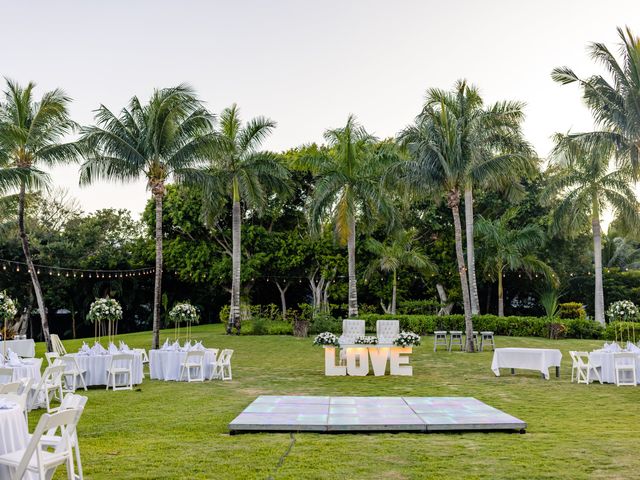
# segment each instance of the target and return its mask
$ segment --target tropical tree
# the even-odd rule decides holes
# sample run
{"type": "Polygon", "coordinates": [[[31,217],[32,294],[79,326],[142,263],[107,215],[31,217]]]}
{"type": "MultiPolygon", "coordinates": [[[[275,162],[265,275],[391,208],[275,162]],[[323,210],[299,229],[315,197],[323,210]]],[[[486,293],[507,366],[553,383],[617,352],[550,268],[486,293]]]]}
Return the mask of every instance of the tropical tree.
{"type": "Polygon", "coordinates": [[[309,154],[300,160],[301,164],[312,171],[316,179],[314,190],[309,207],[310,224],[313,231],[318,232],[323,221],[328,218],[332,222],[338,242],[342,245],[347,245],[348,257],[348,317],[358,316],[357,284],[356,277],[356,224],[362,220],[371,220],[383,217],[393,220],[393,212],[389,197],[381,185],[380,179],[393,158],[386,145],[376,149],[376,138],[370,134],[359,124],[354,116],[350,114],[344,127],[326,130],[324,136],[329,148],[317,150],[315,154],[309,154]]]}
{"type": "Polygon", "coordinates": [[[552,79],[563,84],[578,83],[583,91],[583,97],[589,107],[600,130],[593,132],[573,134],[572,137],[583,142],[599,142],[605,140],[616,146],[616,155],[630,167],[636,180],[640,171],[640,37],[634,35],[630,29],[617,28],[620,39],[620,61],[603,43],[592,43],[589,47],[589,52],[592,58],[603,66],[610,76],[610,80],[601,75],[594,75],[582,80],[574,71],[567,67],[555,68],[552,73],[552,79]]]}
{"type": "Polygon", "coordinates": [[[259,150],[261,145],[277,124],[273,120],[260,116],[248,121],[243,126],[238,107],[234,104],[221,112],[217,146],[212,156],[210,165],[206,171],[208,177],[205,186],[205,216],[210,224],[222,213],[223,202],[228,199],[232,204],[232,281],[230,311],[226,333],[231,333],[234,327],[239,334],[241,326],[240,305],[241,270],[241,244],[242,202],[247,209],[252,209],[259,213],[266,206],[269,194],[289,194],[289,172],[276,154],[259,150]]]}
{"type": "Polygon", "coordinates": [[[543,245],[545,238],[543,230],[537,225],[527,225],[513,229],[510,224],[518,215],[518,208],[508,209],[499,219],[490,220],[480,216],[475,226],[476,232],[481,240],[480,256],[483,261],[485,275],[492,279],[497,277],[498,289],[498,316],[504,316],[504,279],[506,271],[523,271],[530,276],[535,273],[542,273],[551,283],[556,284],[555,274],[549,266],[535,255],[535,250],[543,245]]]}
{"type": "Polygon", "coordinates": [[[75,159],[77,154],[75,147],[72,143],[62,143],[63,138],[74,130],[75,125],[70,118],[68,110],[70,99],[62,90],[56,89],[45,93],[39,101],[35,100],[33,93],[36,84],[30,83],[23,87],[7,79],[4,100],[0,105],[0,168],[0,192],[18,188],[18,227],[22,248],[36,298],[44,337],[48,350],[51,350],[47,311],[37,270],[34,266],[29,238],[25,225],[25,206],[27,194],[30,189],[47,186],[49,178],[39,167],[48,167],[64,163],[75,159]]]}
{"type": "Polygon", "coordinates": [[[637,243],[628,238],[612,235],[610,225],[608,234],[603,237],[603,265],[607,267],[617,267],[623,269],[640,269],[640,248],[637,243]]]}
{"type": "Polygon", "coordinates": [[[83,128],[80,143],[85,160],[81,168],[81,184],[88,184],[101,179],[127,182],[145,178],[155,204],[155,280],[153,310],[153,348],[158,348],[159,340],[163,261],[163,201],[167,183],[172,179],[177,182],[198,182],[204,178],[197,168],[213,150],[217,136],[213,128],[213,117],[204,107],[191,88],[185,85],[155,90],[148,103],[143,105],[135,95],[118,116],[102,104],[95,113],[96,125],[83,128]]]}
{"type": "Polygon", "coordinates": [[[552,228],[555,233],[563,232],[567,237],[584,230],[590,222],[593,236],[595,280],[595,320],[605,323],[602,269],[602,246],[601,215],[610,208],[623,224],[636,229],[640,224],[640,205],[633,190],[632,169],[631,165],[611,165],[615,147],[606,137],[586,143],[574,137],[563,135],[556,135],[556,144],[552,158],[555,174],[551,176],[543,196],[549,203],[557,202],[554,212],[552,228]]]}
{"type": "Polygon", "coordinates": [[[417,244],[417,235],[415,230],[399,230],[385,242],[381,242],[373,238],[368,239],[366,245],[367,249],[377,257],[372,263],[370,270],[380,270],[384,272],[391,273],[392,279],[392,296],[389,311],[390,314],[396,314],[397,294],[397,274],[399,269],[406,268],[412,268],[426,274],[438,270],[417,244]]]}

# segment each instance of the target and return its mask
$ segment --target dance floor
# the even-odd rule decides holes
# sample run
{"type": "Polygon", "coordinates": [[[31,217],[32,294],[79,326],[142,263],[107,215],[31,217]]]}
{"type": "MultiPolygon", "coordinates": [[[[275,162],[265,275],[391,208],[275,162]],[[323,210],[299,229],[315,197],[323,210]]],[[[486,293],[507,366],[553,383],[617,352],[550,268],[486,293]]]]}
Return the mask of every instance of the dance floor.
{"type": "Polygon", "coordinates": [[[318,396],[259,396],[229,424],[230,433],[299,431],[336,433],[384,431],[421,433],[451,431],[524,431],[527,426],[525,422],[472,397],[340,397],[318,396]]]}

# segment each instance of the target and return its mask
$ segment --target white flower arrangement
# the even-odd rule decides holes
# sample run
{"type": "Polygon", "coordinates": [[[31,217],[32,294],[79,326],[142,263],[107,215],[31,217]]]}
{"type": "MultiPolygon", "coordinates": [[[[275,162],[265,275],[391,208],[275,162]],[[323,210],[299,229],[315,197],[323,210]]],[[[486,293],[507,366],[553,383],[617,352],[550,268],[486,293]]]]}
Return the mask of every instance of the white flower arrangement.
{"type": "Polygon", "coordinates": [[[402,331],[394,341],[394,345],[402,347],[407,347],[416,346],[420,345],[421,341],[421,337],[413,332],[408,332],[402,331]]]}
{"type": "Polygon", "coordinates": [[[122,308],[116,299],[106,298],[101,298],[96,300],[91,304],[87,319],[93,323],[98,322],[98,323],[106,321],[109,322],[116,322],[122,319],[122,308]]]}
{"type": "Polygon", "coordinates": [[[363,345],[377,345],[378,343],[378,337],[376,336],[360,336],[355,339],[354,343],[356,344],[363,345]]]}
{"type": "Polygon", "coordinates": [[[4,322],[12,319],[16,316],[17,312],[17,308],[14,301],[7,295],[5,291],[0,291],[0,319],[4,322]]]}
{"type": "Polygon", "coordinates": [[[187,302],[182,302],[184,303],[179,303],[174,306],[169,313],[169,318],[170,322],[175,324],[186,323],[192,323],[196,324],[199,323],[200,317],[199,313],[197,308],[191,304],[187,302]]]}
{"type": "Polygon", "coordinates": [[[623,300],[612,303],[607,311],[607,315],[612,322],[617,321],[637,321],[639,311],[637,306],[632,302],[627,300],[623,300]]]}
{"type": "Polygon", "coordinates": [[[319,334],[314,338],[313,345],[317,345],[324,346],[322,345],[335,346],[339,345],[338,337],[330,332],[324,332],[319,334]]]}

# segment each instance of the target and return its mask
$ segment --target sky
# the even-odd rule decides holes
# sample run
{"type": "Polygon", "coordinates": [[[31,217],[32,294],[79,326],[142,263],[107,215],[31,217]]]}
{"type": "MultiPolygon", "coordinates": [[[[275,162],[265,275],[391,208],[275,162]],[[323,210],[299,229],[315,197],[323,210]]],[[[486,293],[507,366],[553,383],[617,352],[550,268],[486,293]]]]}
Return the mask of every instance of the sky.
{"type": "MultiPolygon", "coordinates": [[[[614,49],[619,41],[615,27],[627,25],[640,35],[640,1],[563,0],[507,1],[334,0],[208,1],[182,0],[26,1],[4,3],[0,31],[0,74],[22,83],[33,81],[39,85],[35,95],[60,86],[74,99],[70,108],[73,119],[84,126],[92,123],[94,111],[101,103],[118,112],[134,94],[146,100],[154,89],[186,82],[192,86],[214,114],[235,102],[245,119],[261,114],[276,120],[279,125],[264,147],[277,151],[321,140],[325,129],[343,125],[352,112],[368,131],[382,138],[393,136],[410,123],[421,108],[427,87],[450,88],[461,77],[478,86],[486,102],[508,99],[527,102],[524,130],[540,156],[546,156],[552,145],[550,138],[554,132],[583,131],[592,127],[591,116],[583,104],[577,86],[561,86],[550,79],[552,68],[567,65],[583,76],[601,72],[587,54],[588,42],[604,42],[614,49]]],[[[126,208],[138,215],[149,197],[143,181],[127,184],[98,183],[79,188],[77,164],[52,170],[55,185],[68,189],[87,213],[102,208],[126,208]]]]}

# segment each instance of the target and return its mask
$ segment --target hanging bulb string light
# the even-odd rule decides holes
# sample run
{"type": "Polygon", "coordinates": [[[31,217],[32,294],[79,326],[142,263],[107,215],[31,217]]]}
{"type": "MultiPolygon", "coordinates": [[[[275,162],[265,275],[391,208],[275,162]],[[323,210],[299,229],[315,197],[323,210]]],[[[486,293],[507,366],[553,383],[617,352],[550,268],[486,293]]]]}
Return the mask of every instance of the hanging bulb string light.
{"type": "MultiPolygon", "coordinates": [[[[155,273],[155,268],[121,269],[116,270],[73,268],[33,264],[37,274],[47,274],[50,276],[63,276],[67,278],[113,279],[135,277],[151,275],[155,273]]],[[[26,262],[15,261],[13,260],[0,259],[0,263],[3,271],[9,270],[19,272],[30,273],[30,270],[26,262]]]]}

